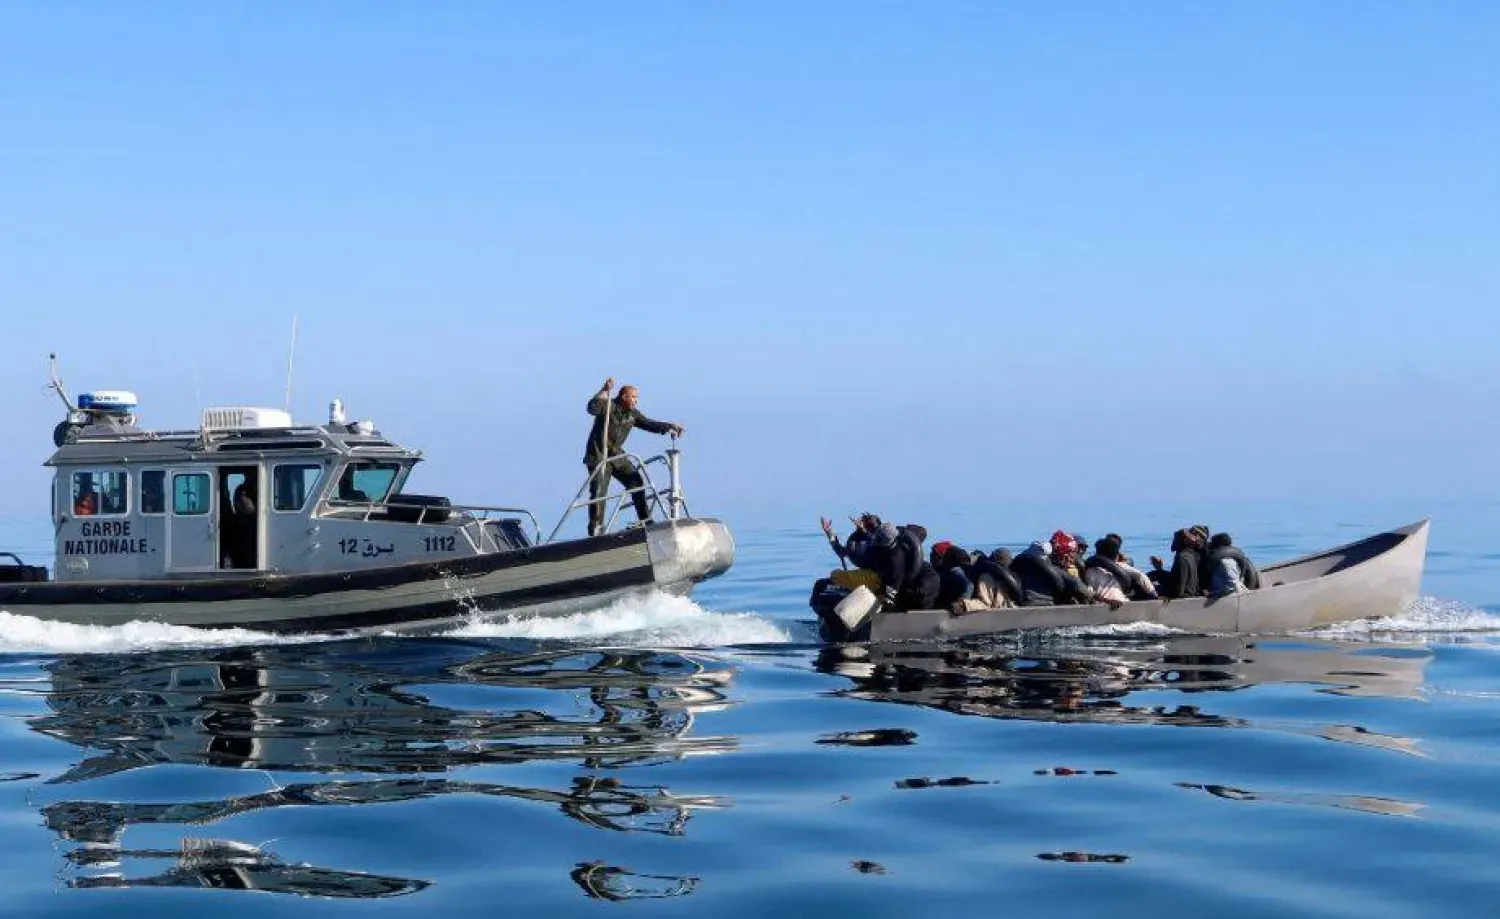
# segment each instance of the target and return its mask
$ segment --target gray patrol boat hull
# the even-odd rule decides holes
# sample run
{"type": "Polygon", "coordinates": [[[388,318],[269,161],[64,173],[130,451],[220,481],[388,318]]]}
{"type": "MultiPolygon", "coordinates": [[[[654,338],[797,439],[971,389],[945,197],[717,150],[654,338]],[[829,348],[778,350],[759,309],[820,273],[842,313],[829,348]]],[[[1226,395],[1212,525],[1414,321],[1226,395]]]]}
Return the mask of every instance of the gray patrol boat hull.
{"type": "Polygon", "coordinates": [[[616,600],[656,590],[684,596],[699,582],[722,573],[734,563],[735,545],[728,527],[714,518],[690,518],[656,523],[591,538],[563,541],[487,554],[342,571],[301,574],[217,572],[198,578],[0,584],[0,610],[44,620],[86,625],[115,626],[138,621],[208,629],[236,628],[269,633],[356,634],[441,631],[481,619],[562,616],[597,608],[616,600]]]}

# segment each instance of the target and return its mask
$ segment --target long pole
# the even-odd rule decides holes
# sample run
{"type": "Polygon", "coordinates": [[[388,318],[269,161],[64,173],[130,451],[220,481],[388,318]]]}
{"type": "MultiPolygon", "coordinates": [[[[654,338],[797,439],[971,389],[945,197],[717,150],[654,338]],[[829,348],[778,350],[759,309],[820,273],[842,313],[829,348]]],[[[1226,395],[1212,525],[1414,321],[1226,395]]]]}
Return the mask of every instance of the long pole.
{"type": "Polygon", "coordinates": [[[600,536],[607,525],[606,516],[607,502],[604,500],[607,496],[609,477],[608,467],[609,461],[609,447],[608,442],[613,397],[610,386],[605,391],[606,401],[604,415],[604,423],[601,430],[600,441],[600,453],[601,459],[598,470],[602,488],[596,489],[599,493],[597,498],[599,502],[597,512],[600,523],[600,536]]]}
{"type": "Polygon", "coordinates": [[[611,418],[612,403],[613,399],[609,390],[606,390],[606,401],[604,417],[604,424],[601,430],[600,444],[601,450],[600,452],[603,459],[606,463],[609,458],[608,447],[608,436],[611,418]]]}
{"type": "Polygon", "coordinates": [[[291,341],[289,353],[285,400],[285,409],[288,415],[290,414],[290,407],[293,377],[293,371],[297,333],[297,317],[294,313],[292,325],[291,341]]]}

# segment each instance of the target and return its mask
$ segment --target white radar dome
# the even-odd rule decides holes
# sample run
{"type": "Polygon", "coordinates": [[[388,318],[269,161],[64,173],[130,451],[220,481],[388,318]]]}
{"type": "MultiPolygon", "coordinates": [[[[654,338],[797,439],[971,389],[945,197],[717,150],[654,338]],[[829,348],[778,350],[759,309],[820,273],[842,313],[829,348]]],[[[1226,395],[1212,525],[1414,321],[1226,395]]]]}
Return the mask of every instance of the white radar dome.
{"type": "Polygon", "coordinates": [[[79,410],[103,414],[133,414],[138,406],[138,401],[135,393],[127,391],[96,391],[79,394],[78,402],[79,410]]]}

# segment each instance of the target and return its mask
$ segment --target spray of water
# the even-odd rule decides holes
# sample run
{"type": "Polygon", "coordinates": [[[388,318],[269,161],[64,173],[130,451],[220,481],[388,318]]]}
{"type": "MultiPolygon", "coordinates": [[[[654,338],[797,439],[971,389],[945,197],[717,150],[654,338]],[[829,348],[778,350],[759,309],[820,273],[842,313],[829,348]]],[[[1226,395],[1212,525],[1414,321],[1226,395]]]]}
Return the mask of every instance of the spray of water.
{"type": "Polygon", "coordinates": [[[452,636],[470,638],[508,638],[594,641],[607,638],[613,643],[659,647],[716,647],[750,644],[786,643],[794,640],[782,625],[751,613],[722,613],[708,611],[687,598],[658,593],[623,599],[598,610],[558,618],[494,618],[475,621],[452,632],[452,636]]]}
{"type": "Polygon", "coordinates": [[[168,648],[207,648],[320,640],[316,637],[289,638],[238,629],[216,630],[198,629],[147,622],[133,622],[111,627],[51,622],[0,611],[0,653],[105,653],[168,648]]]}
{"type": "Polygon", "coordinates": [[[1343,638],[1395,637],[1417,635],[1431,637],[1435,635],[1460,636],[1466,635],[1475,636],[1485,633],[1500,633],[1500,615],[1461,603],[1430,597],[1421,597],[1400,615],[1329,625],[1306,633],[1320,637],[1343,638]]]}

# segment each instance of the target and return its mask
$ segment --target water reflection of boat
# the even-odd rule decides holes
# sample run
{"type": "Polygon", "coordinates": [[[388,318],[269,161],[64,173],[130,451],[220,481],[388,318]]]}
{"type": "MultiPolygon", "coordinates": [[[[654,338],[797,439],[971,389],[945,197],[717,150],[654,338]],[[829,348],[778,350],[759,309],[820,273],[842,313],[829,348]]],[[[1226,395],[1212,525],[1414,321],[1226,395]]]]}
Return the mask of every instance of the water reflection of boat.
{"type": "Polygon", "coordinates": [[[634,899],[663,899],[686,895],[694,890],[699,879],[691,876],[649,875],[595,861],[578,864],[569,875],[588,897],[616,902],[634,899]]]}
{"type": "Polygon", "coordinates": [[[74,878],[72,886],[79,888],[178,887],[287,893],[330,898],[357,899],[392,897],[419,891],[431,886],[428,881],[328,869],[302,864],[287,864],[258,847],[231,841],[184,839],[182,849],[101,850],[85,848],[68,852],[67,859],[76,866],[114,868],[123,858],[135,861],[170,860],[173,866],[154,876],[128,877],[112,872],[74,878]]]}
{"type": "MultiPolygon", "coordinates": [[[[1200,704],[1126,704],[1124,700],[1136,693],[1169,690],[1184,694],[1231,691],[1268,683],[1308,683],[1329,694],[1416,698],[1430,653],[1416,648],[1315,641],[1265,641],[1233,636],[1211,637],[1194,636],[1140,641],[1087,642],[1025,646],[883,643],[827,647],[819,654],[818,669],[849,678],[854,685],[839,694],[849,697],[925,706],[961,714],[1032,720],[1232,726],[1246,726],[1245,720],[1205,712],[1200,704]]],[[[1358,741],[1380,745],[1379,735],[1364,734],[1358,741]]]]}
{"type": "Polygon", "coordinates": [[[330,646],[265,648],[123,656],[65,656],[47,666],[53,684],[47,700],[53,714],[32,721],[35,730],[91,750],[103,750],[54,782],[72,781],[159,763],[190,763],[230,767],[307,771],[438,772],[466,766],[546,760],[578,760],[588,768],[604,768],[724,749],[725,738],[687,736],[697,710],[723,699],[720,690],[730,673],[681,654],[574,650],[540,654],[475,653],[473,646],[427,641],[397,657],[330,652],[330,646]],[[443,706],[407,686],[459,684],[568,693],[565,713],[487,707],[474,710],[443,706]],[[582,692],[593,710],[580,715],[572,700],[582,692]]]}
{"type": "Polygon", "coordinates": [[[693,811],[724,802],[584,771],[554,788],[459,780],[443,775],[467,767],[545,761],[597,770],[733,749],[733,738],[688,735],[697,713],[727,704],[724,692],[732,671],[678,652],[570,650],[507,652],[492,645],[415,640],[390,646],[365,642],[112,656],[64,656],[47,665],[53,684],[46,700],[51,713],[31,720],[32,729],[86,749],[94,754],[47,784],[66,787],[118,772],[163,764],[323,773],[367,773],[378,777],[299,783],[253,794],[174,803],[60,800],[41,808],[47,827],[76,846],[67,857],[79,869],[144,858],[176,858],[175,865],[160,875],[131,881],[116,875],[76,878],[77,886],[165,885],[234,886],[332,896],[384,896],[421,890],[427,882],[288,864],[229,839],[182,860],[177,850],[136,850],[124,844],[130,827],[218,825],[239,815],[290,806],[346,806],[400,802],[446,795],[479,795],[537,802],[596,829],[681,835],[693,811]],[[483,708],[441,703],[439,697],[468,699],[474,691],[483,692],[483,708]]]}

